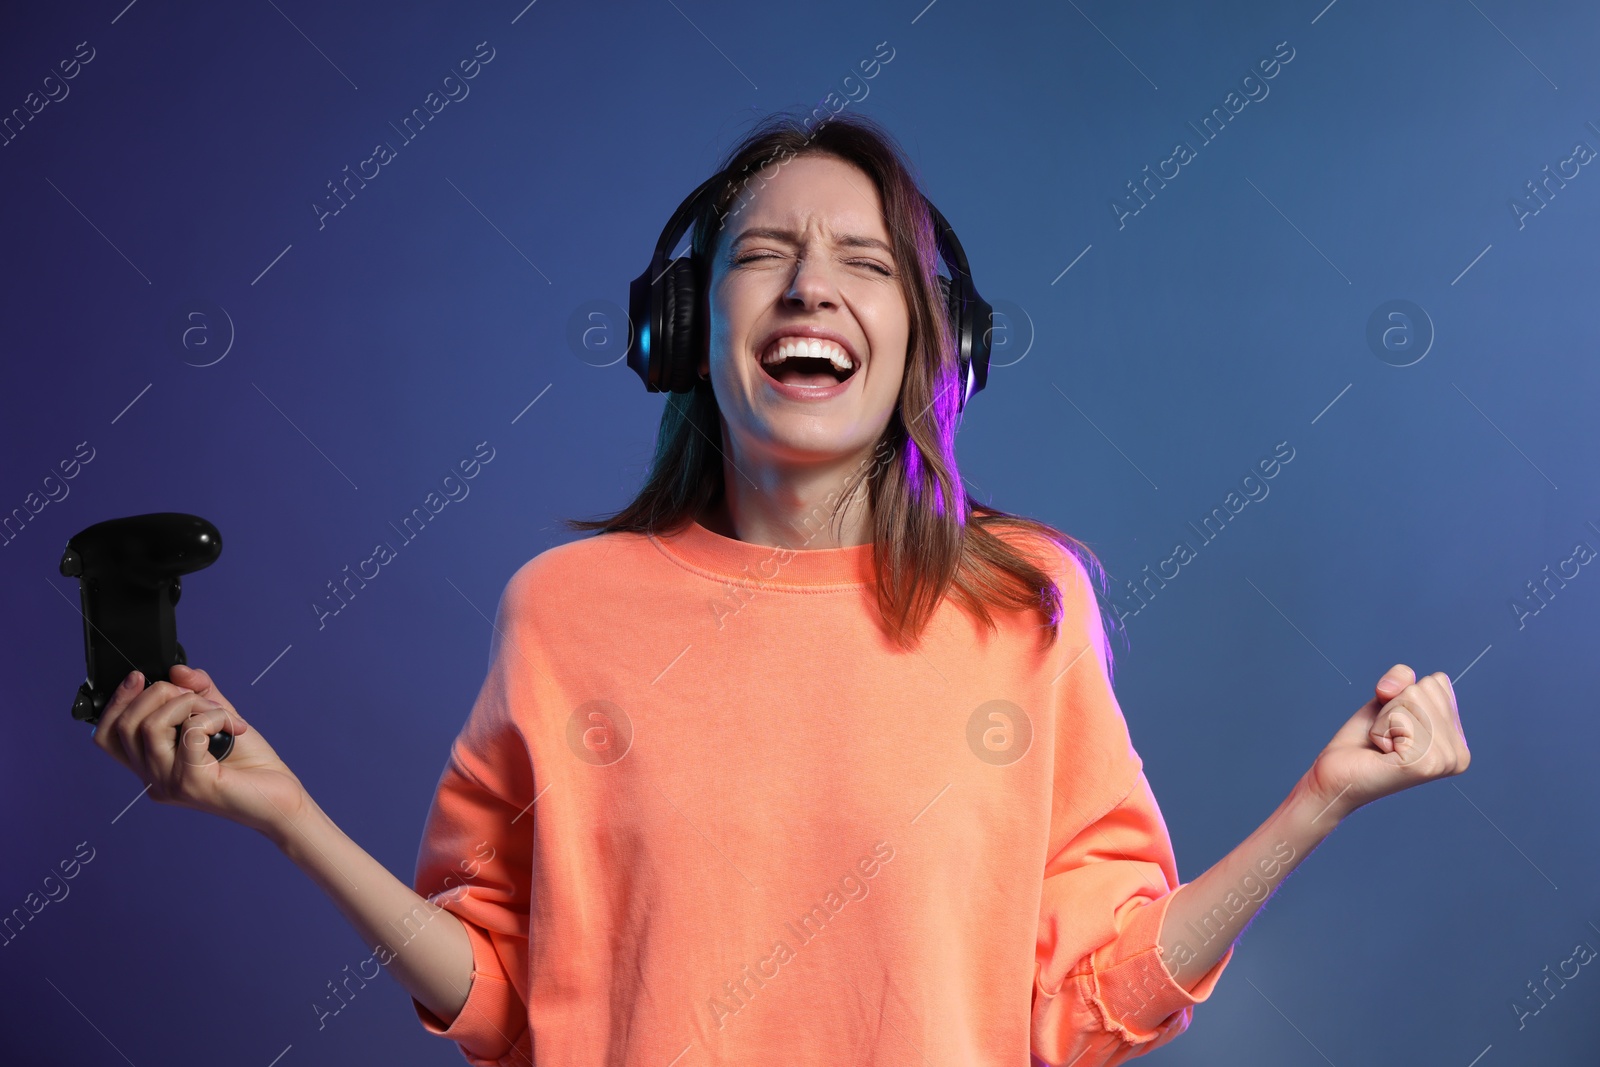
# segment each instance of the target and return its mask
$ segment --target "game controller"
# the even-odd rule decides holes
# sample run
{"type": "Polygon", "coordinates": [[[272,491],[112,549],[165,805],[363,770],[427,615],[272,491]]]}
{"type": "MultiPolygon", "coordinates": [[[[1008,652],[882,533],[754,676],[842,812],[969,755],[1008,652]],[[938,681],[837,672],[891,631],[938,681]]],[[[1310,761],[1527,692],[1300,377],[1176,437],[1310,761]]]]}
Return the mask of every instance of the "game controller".
{"type": "MultiPolygon", "coordinates": [[[[79,688],[73,707],[73,718],[95,724],[118,685],[134,670],[140,671],[147,685],[167,678],[169,667],[188,662],[176,635],[175,606],[181,596],[181,576],[214,564],[221,552],[220,532],[206,520],[190,514],[163,512],[106,520],[88,527],[70,538],[60,562],[60,574],[79,579],[88,678],[79,688]]],[[[219,762],[231,752],[233,736],[224,730],[210,736],[207,750],[219,762]]]]}

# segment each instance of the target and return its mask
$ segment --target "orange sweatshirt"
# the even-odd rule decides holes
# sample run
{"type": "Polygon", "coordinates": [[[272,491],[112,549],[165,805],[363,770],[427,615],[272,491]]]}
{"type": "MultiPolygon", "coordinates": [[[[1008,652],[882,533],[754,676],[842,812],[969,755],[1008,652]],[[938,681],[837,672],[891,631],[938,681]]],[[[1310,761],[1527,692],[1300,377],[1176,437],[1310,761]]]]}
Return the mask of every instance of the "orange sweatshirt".
{"type": "Polygon", "coordinates": [[[755,1064],[899,1067],[1044,1064],[1095,1067],[1120,1063],[1177,1037],[1213,988],[1233,949],[1188,991],[1167,976],[1156,945],[1178,875],[1170,840],[1108,679],[1102,621],[1083,565],[1051,544],[1028,549],[1059,581],[1067,607],[1060,638],[1051,643],[1040,612],[997,612],[993,634],[947,597],[914,651],[896,650],[876,622],[872,545],[791,552],[733,540],[693,524],[668,537],[607,533],[546,550],[516,571],[500,598],[486,679],[446,762],[424,831],[413,887],[464,921],[475,965],[464,1009],[448,1027],[413,1000],[422,1026],[457,1043],[468,1063],[551,1067],[750,1067],[755,1064]]]}

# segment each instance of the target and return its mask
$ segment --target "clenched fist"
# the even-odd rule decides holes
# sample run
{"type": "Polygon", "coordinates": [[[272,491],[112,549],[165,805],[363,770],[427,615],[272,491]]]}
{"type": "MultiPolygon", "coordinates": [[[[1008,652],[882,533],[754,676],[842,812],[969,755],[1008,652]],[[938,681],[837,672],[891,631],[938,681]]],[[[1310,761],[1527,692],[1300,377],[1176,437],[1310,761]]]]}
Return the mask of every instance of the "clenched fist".
{"type": "Polygon", "coordinates": [[[1397,663],[1377,684],[1376,697],[1361,708],[1338,732],[1319,755],[1307,775],[1307,785],[1337,819],[1374,800],[1433,779],[1460,774],[1471,762],[1449,676],[1439,671],[1417,680],[1410,667],[1397,663]]]}

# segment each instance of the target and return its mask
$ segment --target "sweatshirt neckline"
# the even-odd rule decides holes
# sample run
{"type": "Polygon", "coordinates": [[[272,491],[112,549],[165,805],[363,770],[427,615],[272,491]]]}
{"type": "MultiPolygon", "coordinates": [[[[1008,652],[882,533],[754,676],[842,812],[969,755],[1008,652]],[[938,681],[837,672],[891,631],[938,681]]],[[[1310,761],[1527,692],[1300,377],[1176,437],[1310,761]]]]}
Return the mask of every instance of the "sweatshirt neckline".
{"type": "Polygon", "coordinates": [[[817,549],[793,549],[757,544],[723,536],[710,530],[695,520],[675,531],[650,536],[663,551],[695,569],[726,579],[754,581],[769,585],[805,587],[868,583],[875,579],[873,544],[817,549]]]}

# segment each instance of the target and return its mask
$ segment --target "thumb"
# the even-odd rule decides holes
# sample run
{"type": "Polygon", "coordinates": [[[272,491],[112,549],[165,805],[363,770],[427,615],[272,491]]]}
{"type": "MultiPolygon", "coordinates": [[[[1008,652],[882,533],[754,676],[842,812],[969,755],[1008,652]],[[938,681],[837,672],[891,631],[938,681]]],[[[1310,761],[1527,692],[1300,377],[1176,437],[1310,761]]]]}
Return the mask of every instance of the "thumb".
{"type": "Polygon", "coordinates": [[[176,664],[169,668],[169,678],[173,683],[190,690],[203,697],[220,702],[225,702],[231,711],[230,722],[238,728],[230,728],[228,732],[239,735],[248,731],[248,725],[238,711],[216,688],[208,672],[182,664],[176,664]]]}
{"type": "Polygon", "coordinates": [[[171,681],[176,684],[200,694],[214,697],[214,684],[208,673],[185,664],[175,664],[169,668],[168,674],[171,681]]]}
{"type": "Polygon", "coordinates": [[[1415,681],[1415,675],[1409,667],[1403,664],[1397,664],[1388,671],[1378,682],[1376,688],[1377,697],[1384,702],[1391,699],[1415,681]]]}

